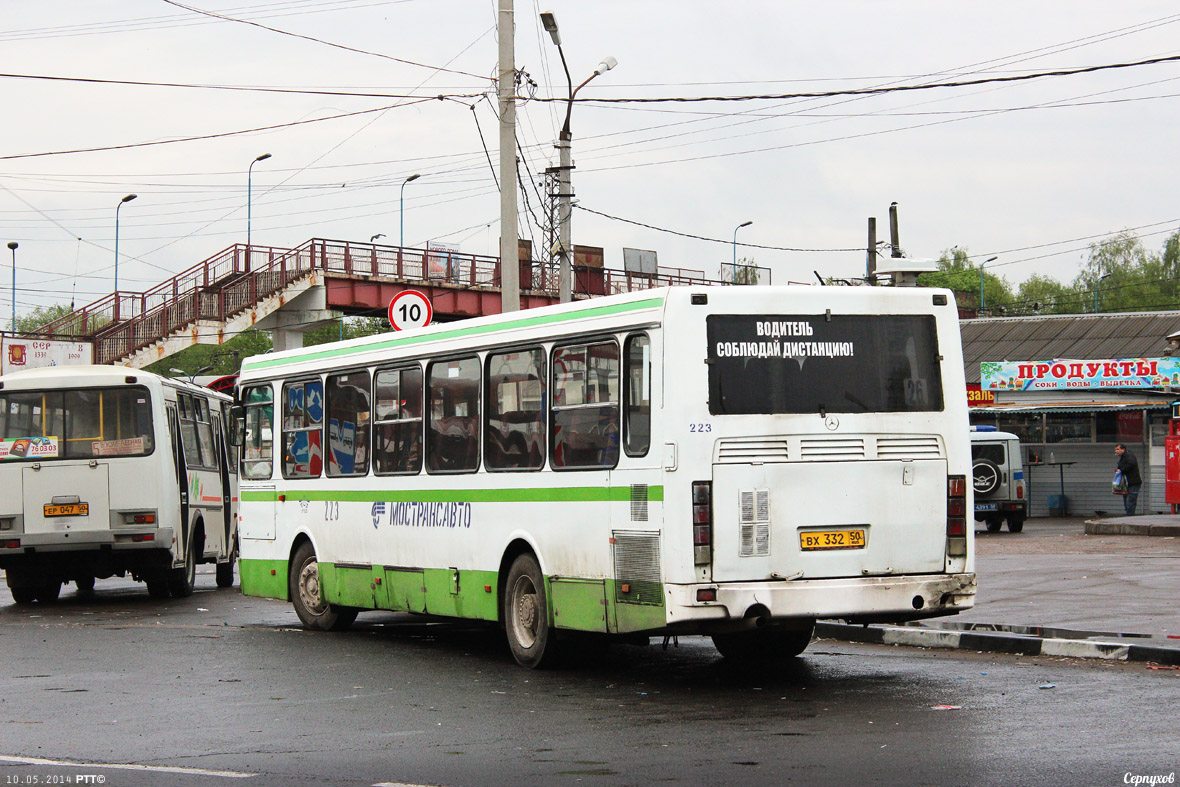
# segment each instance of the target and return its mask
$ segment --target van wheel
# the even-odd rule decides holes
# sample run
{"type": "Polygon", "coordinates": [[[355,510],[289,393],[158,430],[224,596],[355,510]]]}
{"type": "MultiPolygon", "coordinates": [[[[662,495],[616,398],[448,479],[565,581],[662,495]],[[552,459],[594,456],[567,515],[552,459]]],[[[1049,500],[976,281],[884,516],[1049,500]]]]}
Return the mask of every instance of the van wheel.
{"type": "MultiPolygon", "coordinates": [[[[1009,532],[1016,533],[1022,532],[1024,524],[1024,518],[1017,516],[1012,516],[1007,518],[1007,527],[1009,532]]],[[[999,528],[997,524],[997,531],[999,528]]]]}
{"type": "Polygon", "coordinates": [[[77,594],[83,596],[93,595],[96,579],[93,575],[82,575],[75,578],[75,582],[77,594]]]}
{"type": "Polygon", "coordinates": [[[234,578],[234,570],[235,556],[231,555],[230,559],[224,563],[218,563],[216,566],[216,585],[220,588],[228,588],[233,586],[234,578]]]}
{"type": "Polygon", "coordinates": [[[323,599],[316,555],[310,542],[304,542],[296,552],[291,564],[289,579],[289,593],[297,615],[306,628],[314,630],[331,631],[346,630],[355,620],[358,610],[345,607],[334,607],[323,599]]]}
{"type": "Polygon", "coordinates": [[[814,632],[814,620],[810,620],[800,629],[772,626],[751,631],[711,635],[716,649],[728,660],[749,663],[768,663],[800,655],[807,647],[811,640],[814,632]]]}
{"type": "Polygon", "coordinates": [[[21,606],[25,606],[33,604],[37,597],[37,588],[25,586],[21,587],[10,588],[11,594],[16,604],[21,606]]]}
{"type": "Polygon", "coordinates": [[[503,616],[508,643],[513,656],[520,666],[532,669],[550,666],[557,660],[556,634],[549,624],[547,602],[543,576],[534,556],[526,553],[516,557],[509,571],[505,587],[503,616]]]}
{"type": "Polygon", "coordinates": [[[45,604],[56,602],[60,594],[62,582],[57,580],[50,580],[34,589],[36,598],[40,603],[45,604]]]}
{"type": "Polygon", "coordinates": [[[196,553],[197,549],[203,548],[203,539],[198,532],[194,536],[186,551],[185,563],[182,568],[171,570],[167,584],[170,594],[175,598],[184,598],[192,595],[195,583],[196,563],[196,553]]]}
{"type": "Polygon", "coordinates": [[[986,526],[987,532],[996,532],[1000,531],[1003,525],[1003,519],[993,517],[986,520],[986,526]]]}

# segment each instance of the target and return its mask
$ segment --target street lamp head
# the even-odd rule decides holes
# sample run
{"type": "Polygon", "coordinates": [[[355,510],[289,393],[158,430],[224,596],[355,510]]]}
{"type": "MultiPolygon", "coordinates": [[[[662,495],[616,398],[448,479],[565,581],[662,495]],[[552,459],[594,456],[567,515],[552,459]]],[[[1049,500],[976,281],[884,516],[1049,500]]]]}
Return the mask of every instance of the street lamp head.
{"type": "Polygon", "coordinates": [[[608,55],[601,62],[595,71],[595,75],[600,75],[612,69],[618,65],[617,59],[612,56],[608,55]]]}
{"type": "Polygon", "coordinates": [[[120,203],[126,203],[133,200],[137,198],[138,194],[129,194],[121,199],[120,203]]]}
{"type": "Polygon", "coordinates": [[[554,13],[549,11],[540,13],[540,19],[545,30],[549,33],[554,44],[560,47],[562,42],[561,41],[558,25],[554,13]]]}
{"type": "Polygon", "coordinates": [[[18,247],[18,243],[14,241],[10,242],[8,242],[7,247],[11,250],[15,251],[18,247]]]}
{"type": "Polygon", "coordinates": [[[992,262],[998,259],[998,256],[993,256],[985,260],[983,264],[991,263],[992,262]]]}
{"type": "Polygon", "coordinates": [[[272,154],[266,153],[257,157],[254,161],[255,163],[260,162],[266,160],[270,158],[272,154]]]}
{"type": "Polygon", "coordinates": [[[749,220],[737,226],[739,229],[753,224],[753,220],[749,220]]]}
{"type": "Polygon", "coordinates": [[[404,182],[407,183],[415,180],[421,177],[421,175],[417,173],[413,174],[407,178],[404,182]]]}

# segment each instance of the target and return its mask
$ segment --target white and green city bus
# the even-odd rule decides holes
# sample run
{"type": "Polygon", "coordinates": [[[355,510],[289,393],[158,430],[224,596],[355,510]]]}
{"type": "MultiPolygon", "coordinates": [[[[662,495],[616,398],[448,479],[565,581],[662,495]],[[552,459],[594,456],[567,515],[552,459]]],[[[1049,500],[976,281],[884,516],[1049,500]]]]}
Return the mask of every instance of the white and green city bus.
{"type": "Polygon", "coordinates": [[[116,366],[67,366],[21,371],[0,377],[0,565],[17,604],[56,601],[64,583],[75,582],[80,592],[93,590],[96,578],[128,575],[145,582],[152,597],[191,595],[197,563],[216,563],[217,585],[232,586],[237,524],[237,469],[222,433],[232,398],[186,382],[116,366]]]}
{"type": "Polygon", "coordinates": [[[960,612],[974,603],[973,530],[968,528],[970,455],[957,311],[948,291],[915,288],[791,287],[674,287],[463,321],[246,359],[239,379],[242,505],[240,570],[243,593],[290,600],[303,623],[312,629],[345,629],[360,610],[385,609],[500,622],[517,662],[531,668],[549,661],[565,631],[617,635],[707,633],[727,658],[794,656],[806,649],[817,618],[898,622],[960,612]]]}

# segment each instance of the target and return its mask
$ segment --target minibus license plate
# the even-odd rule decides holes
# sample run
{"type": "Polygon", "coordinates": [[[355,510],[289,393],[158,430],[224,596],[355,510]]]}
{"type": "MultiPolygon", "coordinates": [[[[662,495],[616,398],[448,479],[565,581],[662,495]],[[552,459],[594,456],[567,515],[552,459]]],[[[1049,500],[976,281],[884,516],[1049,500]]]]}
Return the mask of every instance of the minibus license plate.
{"type": "Polygon", "coordinates": [[[804,532],[800,534],[801,544],[801,549],[805,551],[841,549],[859,549],[865,547],[865,540],[864,529],[851,530],[804,532]]]}
{"type": "Polygon", "coordinates": [[[58,505],[48,504],[44,505],[44,517],[50,517],[73,516],[88,516],[88,503],[72,503],[58,505]]]}

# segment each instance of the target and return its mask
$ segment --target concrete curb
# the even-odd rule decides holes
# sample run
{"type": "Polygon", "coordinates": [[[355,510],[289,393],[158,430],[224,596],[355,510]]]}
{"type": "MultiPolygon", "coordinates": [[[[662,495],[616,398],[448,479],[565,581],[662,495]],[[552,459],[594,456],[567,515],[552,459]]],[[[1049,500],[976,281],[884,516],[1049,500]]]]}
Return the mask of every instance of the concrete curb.
{"type": "Polygon", "coordinates": [[[1180,649],[1156,646],[1036,637],[1030,635],[996,632],[954,631],[915,626],[856,625],[828,622],[816,622],[815,637],[845,641],[904,646],[958,649],[1016,654],[1030,656],[1040,655],[1077,658],[1090,658],[1142,662],[1152,662],[1163,665],[1180,666],[1180,649]]]}
{"type": "Polygon", "coordinates": [[[1130,535],[1141,536],[1174,537],[1180,536],[1180,526],[1176,525],[1152,524],[1136,524],[1121,522],[1108,522],[1100,520],[1085,522],[1085,533],[1092,535],[1130,535]]]}

